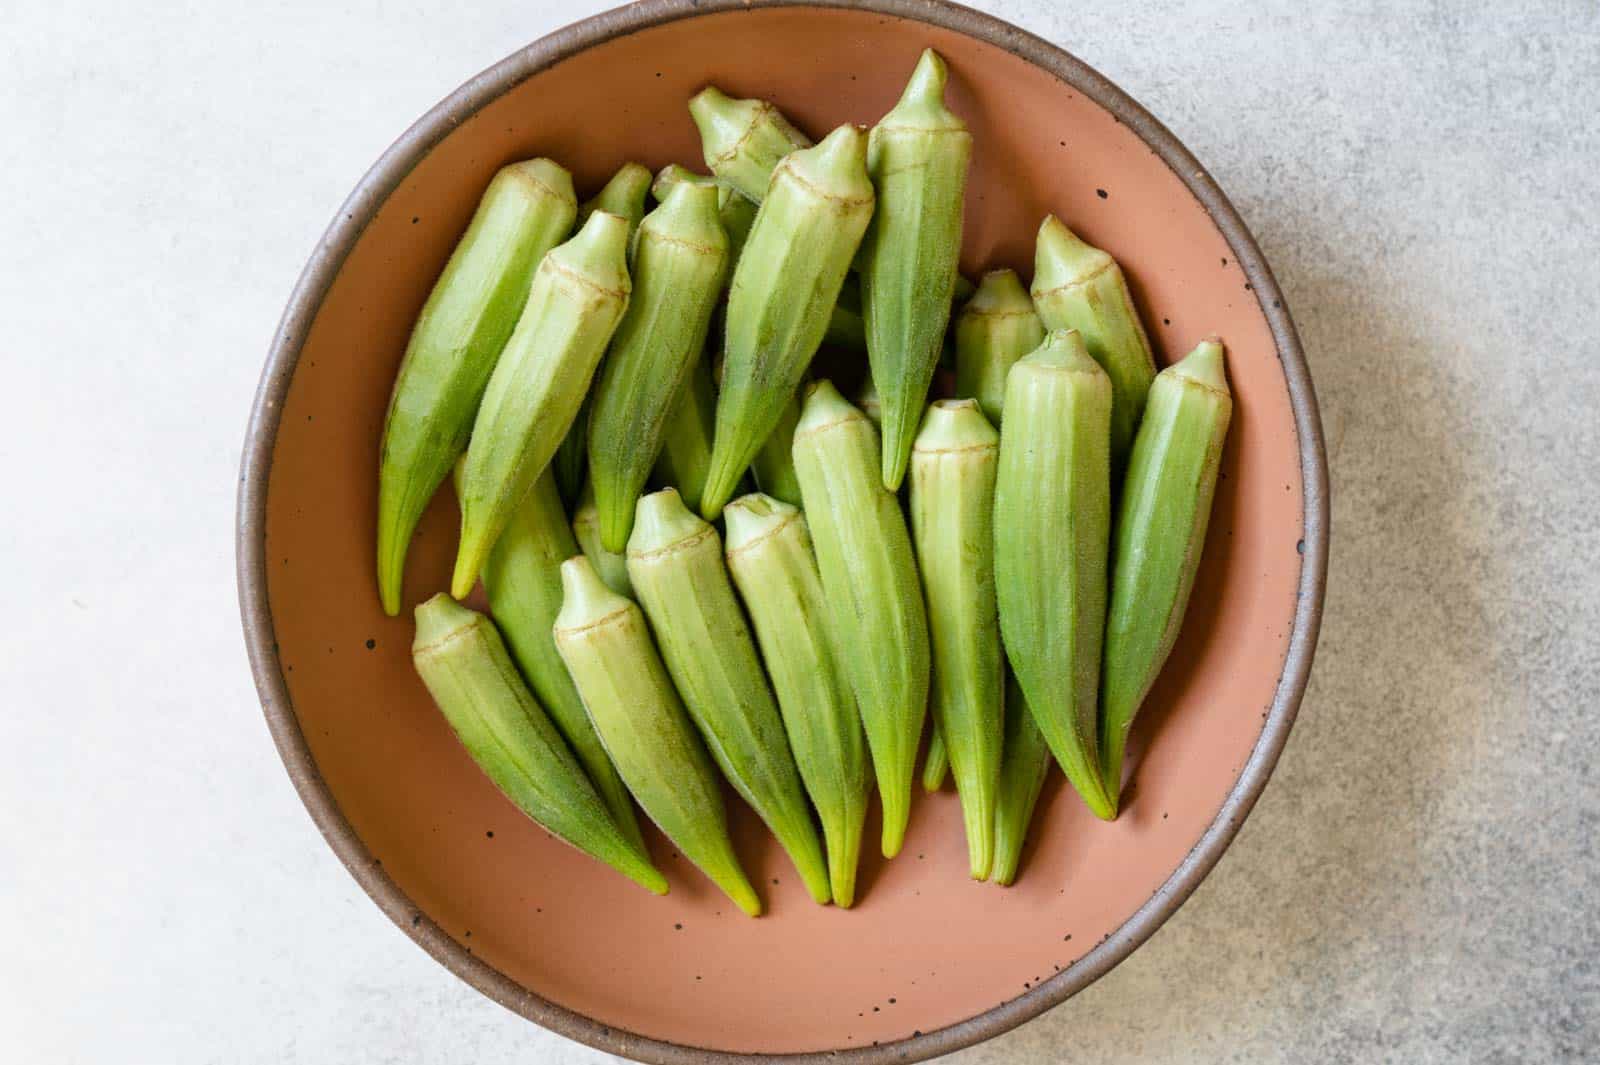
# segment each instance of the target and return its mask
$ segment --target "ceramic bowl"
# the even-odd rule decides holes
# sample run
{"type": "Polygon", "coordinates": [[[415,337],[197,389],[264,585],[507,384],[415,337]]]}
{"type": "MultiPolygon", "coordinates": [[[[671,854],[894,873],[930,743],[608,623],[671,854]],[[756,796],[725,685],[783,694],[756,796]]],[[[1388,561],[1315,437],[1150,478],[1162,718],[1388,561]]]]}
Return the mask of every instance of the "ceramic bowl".
{"type": "MultiPolygon", "coordinates": [[[[868,1063],[924,1059],[1005,1031],[1079,991],[1148,939],[1214,865],[1258,796],[1285,741],[1307,680],[1322,600],[1327,538],[1326,478],[1315,399],[1287,309],[1256,245],[1217,185],[1177,140],[1125,94],[1068,54],[1003,22],[951,4],[913,0],[794,4],[776,0],[650,0],[570,26],[527,47],[463,86],[406,132],[357,185],[308,263],[271,345],[245,448],[239,502],[239,583],[247,640],[268,723],[291,777],[323,835],[378,905],[424,949],[472,986],[530,1019],[594,1047],[651,1062],[755,1061],[778,1053],[868,1063]],[[1131,801],[1115,824],[1097,823],[1057,777],[1042,798],[1018,885],[1008,890],[970,881],[955,794],[918,795],[903,855],[890,863],[866,854],[856,908],[816,907],[754,815],[734,803],[735,841],[770,910],[757,921],[741,916],[656,833],[650,845],[672,888],[660,899],[559,843],[518,813],[470,763],[411,669],[411,618],[383,616],[373,578],[376,463],[386,403],[411,324],[492,173],[508,161],[545,154],[570,167],[584,196],[624,160],[699,165],[699,144],[683,102],[704,83],[773,100],[814,135],[845,121],[871,124],[893,103],[921,48],[942,52],[952,69],[950,101],[976,136],[962,264],[969,274],[1004,264],[1030,274],[1033,233],[1048,211],[1121,260],[1163,364],[1214,330],[1226,338],[1236,407],[1205,555],[1181,639],[1135,729],[1131,801]]],[[[421,523],[404,589],[408,607],[447,585],[457,516],[445,490],[421,523]]]]}

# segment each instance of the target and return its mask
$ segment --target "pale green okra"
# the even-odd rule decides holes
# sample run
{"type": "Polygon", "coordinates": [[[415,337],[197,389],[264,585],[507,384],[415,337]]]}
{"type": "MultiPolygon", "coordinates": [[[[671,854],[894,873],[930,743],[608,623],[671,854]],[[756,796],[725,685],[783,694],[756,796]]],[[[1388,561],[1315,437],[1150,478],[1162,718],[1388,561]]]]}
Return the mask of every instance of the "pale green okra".
{"type": "Polygon", "coordinates": [[[924,759],[922,782],[924,790],[931,793],[938,791],[942,788],[948,774],[949,766],[948,749],[942,734],[935,720],[930,722],[930,736],[924,759]]]}
{"type": "Polygon", "coordinates": [[[994,507],[996,595],[1005,650],[1039,727],[1069,780],[1097,816],[1111,820],[1117,811],[1100,774],[1097,697],[1107,593],[1107,556],[1110,520],[1109,443],[1112,391],[1108,376],[1090,356],[1076,331],[1056,331],[1035,351],[1015,364],[1008,377],[994,507]]]}
{"type": "Polygon", "coordinates": [[[794,457],[821,578],[841,656],[864,725],[883,809],[882,853],[893,858],[903,845],[909,814],[916,758],[927,710],[930,665],[927,621],[910,538],[897,496],[882,486],[879,437],[866,417],[842,397],[830,381],[812,385],[795,434],[794,457]]]}
{"type": "Polygon", "coordinates": [[[771,176],[779,162],[794,151],[809,147],[812,142],[791,124],[773,104],[764,100],[731,98],[714,86],[707,86],[689,100],[689,110],[700,134],[705,162],[717,179],[756,203],[761,203],[767,195],[771,176]]]}
{"type": "Polygon", "coordinates": [[[1004,727],[1004,658],[1001,647],[994,577],[994,504],[1000,435],[985,419],[975,399],[939,400],[928,406],[910,458],[910,510],[913,539],[925,598],[932,653],[931,711],[946,750],[961,801],[969,849],[969,870],[973,879],[987,879],[993,859],[996,792],[1004,727]]]}
{"type": "Polygon", "coordinates": [[[749,615],[772,683],[797,767],[822,824],[833,902],[844,908],[853,904],[859,855],[868,801],[868,765],[861,721],[832,636],[825,599],[805,517],[795,506],[756,492],[733,501],[725,508],[727,565],[749,615]]]}
{"type": "Polygon", "coordinates": [[[990,879],[997,884],[1006,887],[1015,881],[1036,805],[1053,760],[1050,749],[1034,720],[1034,716],[1013,676],[1007,684],[1005,738],[999,781],[995,822],[995,853],[990,879]]]}
{"type": "Polygon", "coordinates": [[[674,400],[662,430],[662,442],[653,471],[653,479],[660,486],[676,486],[686,506],[698,511],[712,452],[716,398],[711,353],[705,352],[695,365],[674,400]]]}
{"type": "Polygon", "coordinates": [[[800,417],[801,403],[799,389],[785,407],[777,423],[753,458],[750,470],[760,490],[766,494],[794,506],[801,505],[800,489],[792,455],[793,436],[800,417]]]}
{"type": "Polygon", "coordinates": [[[669,488],[642,497],[627,553],[629,574],[668,671],[715,762],[738,793],[765,822],[787,852],[814,900],[824,904],[831,898],[827,864],[779,711],[731,585],[716,529],[686,509],[676,491],[669,488]]]}
{"type": "Polygon", "coordinates": [[[678,164],[669,164],[656,175],[651,191],[658,202],[664,202],[673,188],[682,183],[706,185],[716,188],[718,195],[718,215],[728,239],[728,276],[731,277],[732,265],[737,262],[757,212],[757,204],[716,179],[695,173],[678,164]]]}
{"type": "Polygon", "coordinates": [[[869,360],[883,407],[882,480],[891,491],[898,490],[903,479],[944,342],[960,254],[966,180],[972,154],[972,136],[961,119],[948,109],[943,99],[948,76],[946,64],[932,49],[924,50],[898,103],[871,130],[867,167],[876,189],[877,204],[861,255],[861,294],[869,360]]]}
{"type": "Polygon", "coordinates": [[[580,495],[578,505],[573,513],[571,528],[583,555],[587,557],[604,583],[619,595],[632,598],[634,591],[628,576],[624,553],[607,551],[600,539],[599,520],[592,488],[586,483],[580,495]]]}
{"type": "Polygon", "coordinates": [[[465,448],[489,378],[523,310],[539,261],[569,232],[577,207],[569,172],[546,158],[507,165],[495,175],[416,321],[395,382],[386,419],[380,453],[377,552],[377,573],[382,608],[391,616],[399,614],[406,554],[419,518],[465,448]]]}
{"type": "Polygon", "coordinates": [[[1177,639],[1203,550],[1224,443],[1232,411],[1221,340],[1211,337],[1156,377],[1132,450],[1121,497],[1112,560],[1111,600],[1106,625],[1103,674],[1102,760],[1105,785],[1114,800],[1120,792],[1123,756],[1129,728],[1177,639]]]}
{"type": "Polygon", "coordinates": [[[562,564],[563,605],[554,627],[554,640],[611,759],[641,807],[689,860],[704,872],[746,915],[759,916],[762,904],[739,863],[728,834],[726,813],[719,778],[654,646],[639,606],[605,586],[586,557],[579,556],[562,564]]]}
{"type": "Polygon", "coordinates": [[[984,274],[975,292],[956,318],[955,331],[956,373],[955,394],[976,399],[992,424],[1001,425],[1007,374],[1014,363],[1041,345],[1046,333],[1029,294],[1014,271],[1005,268],[984,274]]]}
{"type": "Polygon", "coordinates": [[[492,622],[441,593],[417,607],[413,657],[415,668],[467,752],[501,792],[533,820],[578,849],[602,861],[656,894],[665,894],[669,887],[641,844],[621,830],[564,740],[523,682],[492,622]]]}
{"type": "Polygon", "coordinates": [[[475,421],[461,481],[462,526],[451,592],[458,600],[469,594],[486,558],[511,515],[548,464],[578,414],[596,368],[629,300],[630,282],[625,259],[629,225],[622,217],[597,210],[571,240],[547,253],[536,272],[523,313],[494,370],[475,421]]]}

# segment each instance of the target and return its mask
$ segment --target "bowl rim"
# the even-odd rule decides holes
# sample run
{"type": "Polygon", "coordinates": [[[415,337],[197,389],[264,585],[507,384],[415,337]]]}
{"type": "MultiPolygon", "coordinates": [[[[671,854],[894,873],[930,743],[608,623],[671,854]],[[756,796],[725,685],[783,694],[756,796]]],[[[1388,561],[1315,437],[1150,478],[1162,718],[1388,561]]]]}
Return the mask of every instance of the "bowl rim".
{"type": "Polygon", "coordinates": [[[1217,183],[1173,134],[1127,94],[1067,51],[996,17],[944,0],[640,0],[563,27],[529,44],[466,82],[418,120],[385,151],[341,206],[298,279],[273,338],[248,421],[241,463],[236,516],[236,565],[241,614],[250,664],[269,730],[293,784],[321,834],[363,889],[395,924],[447,969],[494,1001],[544,1027],[598,1050],[660,1065],[741,1065],[777,1061],[798,1065],[878,1065],[918,1061],[959,1050],[1010,1030],[1081,991],[1132,953],[1179,908],[1219,860],[1261,794],[1289,735],[1308,681],[1321,621],[1328,556],[1328,474],[1318,404],[1298,336],[1280,290],[1254,238],[1217,183]],[[367,224],[417,163],[463,121],[529,77],[583,50],[647,28],[701,15],[775,7],[848,8],[928,23],[1002,48],[1080,91],[1139,135],[1195,196],[1229,244],[1274,338],[1295,422],[1303,487],[1303,549],[1296,608],[1283,668],[1268,715],[1252,752],[1207,830],[1159,889],[1116,931],[1067,968],[1020,996],[950,1026],[877,1046],[788,1054],[728,1052],[663,1042],[607,1025],[541,997],[463,948],[414,904],[355,833],[323,780],[297,719],[279,662],[267,590],[265,542],[268,483],[281,413],[304,342],[321,303],[367,224]]]}

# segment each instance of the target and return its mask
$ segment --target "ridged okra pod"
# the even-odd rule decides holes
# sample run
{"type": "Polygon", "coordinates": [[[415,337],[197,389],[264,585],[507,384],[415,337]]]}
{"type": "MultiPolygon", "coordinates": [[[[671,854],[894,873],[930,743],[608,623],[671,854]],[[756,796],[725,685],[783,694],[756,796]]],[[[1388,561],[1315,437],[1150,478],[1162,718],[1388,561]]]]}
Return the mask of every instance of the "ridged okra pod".
{"type": "Polygon", "coordinates": [[[538,262],[569,232],[577,206],[569,172],[545,158],[509,165],[496,174],[415,323],[391,396],[381,445],[377,534],[377,574],[382,607],[391,616],[399,614],[405,558],[415,527],[431,498],[465,448],[486,385],[525,304],[538,262]]]}
{"type": "Polygon", "coordinates": [[[841,126],[816,146],[789,154],[778,166],[735,271],[728,299],[724,364],[719,395],[712,467],[702,502],[701,513],[714,518],[733,494],[740,477],[779,421],[819,345],[844,278],[872,214],[875,193],[866,172],[866,135],[854,126],[841,126]]]}
{"type": "Polygon", "coordinates": [[[1108,373],[1113,391],[1111,458],[1114,475],[1120,476],[1146,403],[1146,395],[1156,372],[1150,344],[1119,265],[1109,254],[1082,241],[1054,216],[1047,216],[1038,230],[1032,296],[1043,325],[1050,330],[1072,329],[1079,332],[1090,355],[1108,373]]]}
{"type": "Polygon", "coordinates": [[[763,100],[730,98],[714,86],[707,86],[689,100],[689,110],[700,134],[705,162],[717,178],[755,203],[761,203],[767,194],[771,176],[780,161],[793,152],[811,146],[810,140],[792,125],[772,103],[763,100]]]}
{"type": "Polygon", "coordinates": [[[642,497],[627,553],[629,574],[668,671],[714,761],[738,793],[763,819],[783,846],[815,901],[825,903],[831,899],[827,865],[779,711],[729,579],[717,530],[684,507],[676,491],[669,488],[642,497]]]}
{"type": "Polygon", "coordinates": [[[725,509],[727,565],[750,617],[777,699],[797,767],[822,823],[833,902],[843,908],[852,905],[868,798],[867,757],[861,722],[836,650],[806,520],[796,507],[757,492],[735,500],[725,509]]]}
{"type": "Polygon", "coordinates": [[[1186,357],[1157,375],[1131,454],[1116,525],[1110,605],[1106,626],[1103,678],[1103,761],[1106,786],[1114,799],[1120,791],[1123,755],[1129,727],[1177,639],[1203,549],[1232,405],[1225,372],[1223,344],[1216,338],[1207,338],[1186,357]]]}
{"type": "Polygon", "coordinates": [[[877,207],[862,248],[861,291],[870,367],[882,401],[882,480],[891,491],[898,490],[905,473],[944,340],[960,253],[966,180],[972,153],[972,138],[963,121],[946,107],[943,97],[948,75],[944,61],[931,48],[924,51],[898,103],[871,131],[867,165],[877,193],[877,207]]]}
{"type": "Polygon", "coordinates": [[[606,550],[600,538],[598,514],[592,489],[586,482],[572,517],[571,528],[582,552],[591,562],[603,582],[620,595],[632,598],[634,594],[627,572],[625,556],[622,552],[613,552],[606,550]]]}
{"type": "Polygon", "coordinates": [[[718,196],[717,205],[719,218],[728,240],[728,276],[731,277],[732,265],[737,262],[757,212],[757,204],[734,190],[710,177],[695,173],[678,164],[669,164],[656,175],[651,191],[657,201],[664,203],[673,188],[682,183],[706,185],[716,188],[718,196]]]}
{"type": "Polygon", "coordinates": [[[698,510],[710,462],[714,425],[716,396],[710,354],[706,351],[696,363],[674,400],[662,431],[662,444],[653,469],[653,478],[658,485],[676,487],[686,506],[698,510]]]}
{"type": "Polygon", "coordinates": [[[994,580],[994,498],[1000,438],[973,399],[937,401],[928,407],[910,459],[910,510],[912,531],[926,605],[932,652],[931,710],[945,746],[962,805],[972,878],[986,879],[992,865],[996,794],[1004,727],[1004,658],[1001,648],[994,580]]]}
{"type": "Polygon", "coordinates": [[[598,363],[628,303],[630,284],[626,263],[628,224],[621,216],[596,211],[574,238],[549,252],[537,269],[524,311],[492,375],[476,418],[461,480],[462,526],[451,592],[459,599],[469,594],[485,559],[512,513],[550,461],[576,417],[598,363]]]}
{"type": "Polygon", "coordinates": [[[796,390],[783,411],[778,422],[753,458],[750,469],[760,490],[766,494],[794,506],[801,505],[799,485],[793,461],[792,448],[794,432],[799,420],[801,407],[800,391],[796,390]]]}
{"type": "Polygon", "coordinates": [[[932,721],[930,727],[930,737],[924,760],[922,776],[922,784],[925,791],[935,792],[941,789],[948,774],[949,766],[948,748],[936,721],[932,721]]]}
{"type": "Polygon", "coordinates": [[[1029,294],[1014,271],[1005,268],[984,274],[974,294],[958,314],[955,329],[956,372],[956,395],[977,399],[991,424],[1001,425],[1007,374],[1014,363],[1037,348],[1044,341],[1045,331],[1029,294]]]}
{"type": "Polygon", "coordinates": [[[483,567],[482,578],[492,615],[535,698],[546,708],[625,835],[642,851],[646,848],[638,828],[630,795],[605,752],[556,649],[551,630],[562,603],[560,564],[579,552],[551,472],[545,472],[512,517],[483,567]]]}
{"type": "Polygon", "coordinates": [[[739,863],[728,834],[725,808],[719,778],[659,657],[638,606],[605,586],[587,559],[581,556],[562,563],[563,605],[554,627],[554,640],[610,757],[642,808],[680,850],[749,916],[761,914],[761,903],[739,863]]]}
{"type": "Polygon", "coordinates": [[[1111,382],[1074,331],[1051,332],[1042,346],[1015,364],[1008,377],[995,500],[995,579],[1002,634],[1007,655],[1040,729],[1069,780],[1097,816],[1115,818],[1115,804],[1106,791],[1099,769],[1097,694],[1106,602],[1110,502],[1108,445],[1112,398],[1111,382]]]}
{"type": "Polygon", "coordinates": [[[417,607],[413,656],[415,667],[464,748],[494,784],[523,812],[564,841],[606,863],[654,893],[666,894],[668,885],[641,845],[618,828],[602,799],[561,736],[524,684],[492,622],[441,593],[417,607]]]}
{"type": "Polygon", "coordinates": [[[867,349],[866,333],[862,313],[859,278],[853,275],[847,277],[831,312],[824,338],[826,343],[864,353],[867,349]]]}
{"type": "Polygon", "coordinates": [[[883,808],[882,854],[893,858],[903,845],[909,815],[915,763],[926,714],[930,667],[927,622],[910,539],[897,497],[882,485],[878,435],[866,417],[844,399],[830,381],[812,386],[795,435],[794,456],[820,574],[841,656],[864,725],[883,808]]]}
{"type": "Polygon", "coordinates": [[[1006,699],[1006,730],[999,782],[995,823],[995,851],[990,880],[1005,887],[1014,883],[1037,801],[1052,763],[1052,754],[1014,677],[1008,681],[1006,699]]]}
{"type": "Polygon", "coordinates": [[[728,242],[716,212],[717,191],[713,186],[681,182],[639,226],[631,269],[633,289],[626,313],[617,328],[593,392],[589,429],[590,480],[594,491],[602,544],[610,551],[624,551],[633,525],[635,507],[661,445],[664,427],[676,397],[703,351],[712,313],[718,301],[727,264],[728,242]]]}

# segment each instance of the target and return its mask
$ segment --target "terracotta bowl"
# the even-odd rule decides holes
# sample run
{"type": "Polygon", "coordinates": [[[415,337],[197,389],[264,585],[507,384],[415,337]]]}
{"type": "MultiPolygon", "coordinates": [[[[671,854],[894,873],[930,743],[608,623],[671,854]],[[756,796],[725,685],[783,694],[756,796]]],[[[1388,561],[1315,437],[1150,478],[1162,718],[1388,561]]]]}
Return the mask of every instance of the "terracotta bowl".
{"type": "MultiPolygon", "coordinates": [[[[658,1062],[747,1061],[781,1053],[862,1062],[910,1061],[944,1053],[1011,1028],[1082,989],[1148,939],[1214,865],[1259,794],[1286,739],[1307,679],[1322,601],[1327,537],[1326,477],[1315,398],[1288,313],[1260,251],[1216,184],[1168,131],[1108,81],[1050,44],[967,8],[921,0],[871,0],[846,7],[743,0],[650,0],[576,24],[525,48],[462,87],[405,133],[356,187],[308,264],[274,338],[249,426],[239,497],[238,574],[247,641],[266,716],[288,770],[320,830],[378,905],[434,958],[499,1003],[572,1038],[617,1054],[658,1062]],[[503,799],[463,753],[410,667],[411,619],[381,613],[373,577],[376,462],[386,403],[411,324],[493,171],[511,160],[546,154],[568,165],[585,195],[623,161],[700,163],[684,100],[709,80],[737,95],[770,97],[813,134],[845,121],[870,124],[891,105],[921,48],[933,45],[952,67],[951,102],[977,136],[962,267],[971,274],[1002,264],[1029,272],[1034,229],[1049,210],[1122,261],[1163,363],[1215,330],[1227,339],[1236,410],[1206,553],[1181,640],[1135,731],[1133,797],[1118,822],[1098,824],[1057,778],[1042,798],[1019,883],[1009,890],[970,881],[955,794],[919,795],[903,855],[891,862],[865,856],[857,908],[817,907],[749,810],[733,810],[738,846],[770,909],[757,921],[739,915],[656,834],[650,844],[673,889],[658,899],[551,838],[503,799]]],[[[408,566],[407,605],[446,586],[457,515],[445,491],[424,520],[408,566]]]]}

